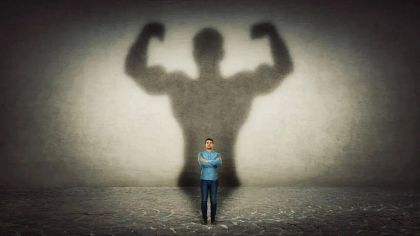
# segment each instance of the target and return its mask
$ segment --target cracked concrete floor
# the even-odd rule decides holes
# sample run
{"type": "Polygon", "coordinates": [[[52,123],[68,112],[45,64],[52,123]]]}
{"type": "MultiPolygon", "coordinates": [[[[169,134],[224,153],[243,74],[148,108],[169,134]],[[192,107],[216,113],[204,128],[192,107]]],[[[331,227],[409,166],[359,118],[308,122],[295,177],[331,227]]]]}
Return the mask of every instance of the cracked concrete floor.
{"type": "Polygon", "coordinates": [[[35,189],[0,189],[0,235],[309,235],[420,235],[420,191],[386,190],[375,188],[290,187],[242,187],[235,189],[219,187],[218,200],[217,225],[200,225],[200,195],[199,188],[155,187],[74,187],[69,188],[35,189]]]}

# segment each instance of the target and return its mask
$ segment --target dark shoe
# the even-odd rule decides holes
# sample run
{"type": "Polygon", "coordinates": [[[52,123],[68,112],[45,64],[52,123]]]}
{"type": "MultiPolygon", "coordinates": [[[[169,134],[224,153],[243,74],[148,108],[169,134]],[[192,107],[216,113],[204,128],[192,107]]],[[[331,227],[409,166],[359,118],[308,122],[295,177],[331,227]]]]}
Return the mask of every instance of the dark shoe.
{"type": "Polygon", "coordinates": [[[207,223],[207,219],[202,219],[201,222],[201,224],[206,225],[207,225],[208,221],[207,223]]]}
{"type": "Polygon", "coordinates": [[[216,220],[214,219],[212,219],[211,222],[212,225],[216,225],[216,220]]]}

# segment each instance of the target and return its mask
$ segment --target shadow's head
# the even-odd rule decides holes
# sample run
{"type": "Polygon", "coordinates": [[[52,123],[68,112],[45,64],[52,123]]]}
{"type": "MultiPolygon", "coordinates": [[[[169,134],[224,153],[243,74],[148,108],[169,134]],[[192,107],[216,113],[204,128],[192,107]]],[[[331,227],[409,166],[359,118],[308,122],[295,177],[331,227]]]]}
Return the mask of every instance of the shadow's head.
{"type": "Polygon", "coordinates": [[[194,40],[194,48],[193,50],[194,58],[196,62],[200,68],[212,68],[218,64],[222,60],[224,55],[223,44],[223,39],[221,34],[216,30],[212,28],[204,28],[195,35],[194,40]]]}

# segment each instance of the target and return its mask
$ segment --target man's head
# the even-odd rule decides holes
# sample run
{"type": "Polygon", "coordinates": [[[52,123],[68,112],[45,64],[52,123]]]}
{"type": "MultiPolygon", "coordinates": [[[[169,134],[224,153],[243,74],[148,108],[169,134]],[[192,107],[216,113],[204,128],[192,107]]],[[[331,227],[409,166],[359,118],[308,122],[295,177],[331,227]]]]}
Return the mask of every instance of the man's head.
{"type": "Polygon", "coordinates": [[[224,55],[223,44],[223,39],[221,34],[216,30],[212,28],[204,28],[194,36],[194,50],[193,54],[196,61],[200,68],[204,68],[210,66],[217,65],[222,59],[224,55]]]}
{"type": "Polygon", "coordinates": [[[205,140],[205,144],[206,150],[212,150],[214,145],[214,142],[212,138],[206,138],[205,140]]]}

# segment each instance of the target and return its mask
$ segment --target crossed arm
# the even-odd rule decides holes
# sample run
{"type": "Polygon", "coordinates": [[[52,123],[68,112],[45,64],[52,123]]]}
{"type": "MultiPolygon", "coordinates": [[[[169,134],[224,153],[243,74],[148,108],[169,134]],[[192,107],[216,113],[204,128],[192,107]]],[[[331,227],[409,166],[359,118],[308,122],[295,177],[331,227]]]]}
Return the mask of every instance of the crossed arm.
{"type": "Polygon", "coordinates": [[[204,168],[216,168],[220,166],[221,166],[222,162],[220,155],[214,160],[208,160],[202,157],[200,153],[198,155],[198,161],[200,166],[204,168]]]}

